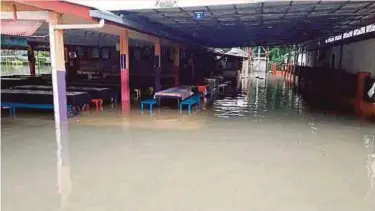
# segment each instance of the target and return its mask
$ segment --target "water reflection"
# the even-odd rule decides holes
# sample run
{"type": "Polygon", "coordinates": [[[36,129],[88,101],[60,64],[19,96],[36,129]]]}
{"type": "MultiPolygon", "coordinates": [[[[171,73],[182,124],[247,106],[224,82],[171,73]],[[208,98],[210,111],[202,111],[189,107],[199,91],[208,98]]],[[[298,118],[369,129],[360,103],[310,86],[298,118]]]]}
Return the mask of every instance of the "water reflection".
{"type": "Polygon", "coordinates": [[[364,140],[364,144],[367,151],[367,155],[366,168],[368,173],[368,177],[370,184],[370,191],[373,191],[375,187],[375,135],[365,135],[364,140]]]}
{"type": "Polygon", "coordinates": [[[69,204],[69,197],[72,191],[71,172],[70,162],[69,147],[69,143],[68,126],[67,122],[61,122],[56,128],[56,133],[57,155],[57,182],[58,192],[60,195],[60,209],[65,209],[69,204]]]}
{"type": "MultiPolygon", "coordinates": [[[[30,69],[28,65],[9,65],[1,64],[1,76],[21,75],[29,75],[30,73],[30,69]]],[[[35,70],[37,75],[40,74],[51,74],[51,67],[48,65],[37,65],[35,70]]]]}
{"type": "Polygon", "coordinates": [[[214,101],[213,112],[210,107],[188,115],[179,115],[176,110],[163,110],[156,116],[141,115],[138,108],[131,110],[130,114],[122,117],[120,108],[114,109],[106,108],[101,112],[77,116],[69,120],[69,131],[67,125],[60,125],[54,132],[53,119],[41,120],[38,114],[29,118],[5,119],[2,124],[3,158],[4,210],[140,210],[144,211],[159,210],[250,210],[255,207],[259,210],[351,210],[373,211],[375,207],[373,197],[375,192],[374,141],[373,125],[361,125],[352,119],[323,122],[320,115],[309,113],[301,97],[290,90],[283,81],[268,80],[244,80],[239,92],[214,101]],[[293,115],[308,117],[289,121],[293,115]],[[267,118],[272,121],[253,121],[267,118]]]}
{"type": "Polygon", "coordinates": [[[290,88],[286,86],[284,81],[270,78],[264,79],[243,79],[241,83],[242,85],[241,89],[236,94],[219,99],[214,101],[214,115],[221,118],[238,117],[248,117],[263,118],[272,114],[278,114],[298,116],[302,116],[305,107],[303,99],[290,88]]]}

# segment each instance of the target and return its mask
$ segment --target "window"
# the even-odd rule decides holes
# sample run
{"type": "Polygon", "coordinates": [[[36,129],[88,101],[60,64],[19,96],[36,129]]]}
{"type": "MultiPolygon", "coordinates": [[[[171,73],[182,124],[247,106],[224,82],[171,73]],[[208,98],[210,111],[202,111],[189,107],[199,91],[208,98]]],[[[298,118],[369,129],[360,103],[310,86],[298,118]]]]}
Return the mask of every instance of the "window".
{"type": "Polygon", "coordinates": [[[86,48],[82,47],[77,47],[78,56],[81,58],[85,58],[86,56],[86,48]]]}
{"type": "Polygon", "coordinates": [[[90,58],[95,59],[99,58],[99,48],[91,48],[90,54],[90,58]]]}
{"type": "Polygon", "coordinates": [[[102,59],[109,59],[110,57],[109,52],[109,48],[103,48],[102,51],[102,59]]]}

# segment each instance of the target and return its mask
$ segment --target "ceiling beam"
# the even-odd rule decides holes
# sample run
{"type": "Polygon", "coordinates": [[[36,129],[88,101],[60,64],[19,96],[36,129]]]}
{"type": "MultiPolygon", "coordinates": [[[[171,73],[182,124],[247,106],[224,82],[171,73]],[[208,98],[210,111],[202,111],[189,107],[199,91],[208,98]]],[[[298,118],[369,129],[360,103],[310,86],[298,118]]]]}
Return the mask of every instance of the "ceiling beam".
{"type": "Polygon", "coordinates": [[[15,19],[14,12],[3,12],[3,10],[0,14],[1,21],[2,20],[7,20],[5,19],[15,20],[45,20],[45,21],[49,20],[49,12],[47,11],[16,11],[16,19],[15,19]]]}
{"type": "Polygon", "coordinates": [[[288,8],[285,10],[284,14],[280,20],[283,20],[288,13],[293,3],[293,1],[290,1],[288,8]]]}
{"type": "Polygon", "coordinates": [[[332,14],[338,12],[336,11],[342,10],[340,9],[346,5],[346,4],[350,2],[350,0],[349,0],[345,2],[335,9],[331,11],[333,12],[331,12],[332,14]]]}
{"type": "Polygon", "coordinates": [[[152,9],[157,13],[160,14],[163,18],[163,19],[167,20],[171,20],[176,23],[176,24],[181,26],[181,24],[179,22],[172,18],[167,16],[163,13],[162,13],[156,9],[152,9]]]}
{"type": "Polygon", "coordinates": [[[218,25],[219,24],[222,28],[223,26],[220,20],[215,16],[214,15],[213,13],[207,5],[206,7],[205,7],[212,17],[216,19],[218,25]]]}
{"type": "Polygon", "coordinates": [[[264,6],[264,2],[262,2],[261,5],[261,13],[260,11],[261,15],[261,22],[260,22],[262,26],[263,24],[263,18],[264,6]]]}

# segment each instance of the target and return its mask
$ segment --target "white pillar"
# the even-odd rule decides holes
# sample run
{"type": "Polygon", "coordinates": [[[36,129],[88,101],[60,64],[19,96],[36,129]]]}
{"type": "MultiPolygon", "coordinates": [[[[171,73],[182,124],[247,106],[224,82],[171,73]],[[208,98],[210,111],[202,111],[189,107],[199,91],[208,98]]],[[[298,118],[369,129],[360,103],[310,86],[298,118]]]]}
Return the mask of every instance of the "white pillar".
{"type": "Polygon", "coordinates": [[[49,29],[50,49],[50,53],[52,73],[53,96],[54,108],[55,123],[56,127],[60,127],[60,123],[67,122],[67,109],[66,88],[66,84],[65,77],[66,73],[65,69],[64,52],[63,30],[55,30],[53,26],[61,22],[61,17],[59,14],[51,12],[49,19],[49,29]]]}
{"type": "Polygon", "coordinates": [[[66,73],[65,69],[64,52],[63,29],[55,30],[54,25],[61,23],[61,17],[59,14],[51,12],[49,15],[49,29],[50,49],[50,53],[52,73],[53,97],[54,106],[55,128],[57,151],[57,179],[58,191],[60,195],[60,205],[62,209],[69,204],[69,198],[72,188],[70,174],[69,143],[68,134],[67,108],[66,89],[66,82],[65,77],[66,73]]]}

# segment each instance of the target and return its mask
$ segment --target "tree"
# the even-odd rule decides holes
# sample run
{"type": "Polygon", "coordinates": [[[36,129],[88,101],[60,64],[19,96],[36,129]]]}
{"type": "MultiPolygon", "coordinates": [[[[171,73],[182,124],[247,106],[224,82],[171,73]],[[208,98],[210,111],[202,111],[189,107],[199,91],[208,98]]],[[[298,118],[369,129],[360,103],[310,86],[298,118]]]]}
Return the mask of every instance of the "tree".
{"type": "Polygon", "coordinates": [[[161,8],[168,8],[176,6],[178,2],[177,0],[156,0],[155,6],[161,8]]]}
{"type": "Polygon", "coordinates": [[[270,51],[269,58],[271,63],[281,64],[284,60],[285,56],[287,52],[288,51],[284,48],[280,47],[273,47],[270,51]]]}

